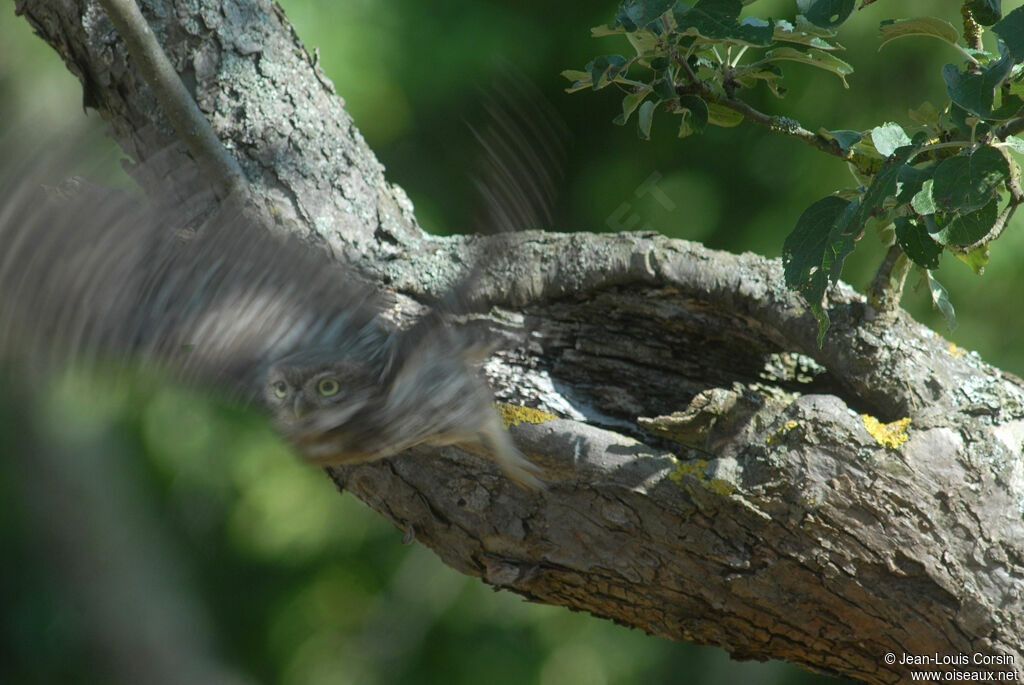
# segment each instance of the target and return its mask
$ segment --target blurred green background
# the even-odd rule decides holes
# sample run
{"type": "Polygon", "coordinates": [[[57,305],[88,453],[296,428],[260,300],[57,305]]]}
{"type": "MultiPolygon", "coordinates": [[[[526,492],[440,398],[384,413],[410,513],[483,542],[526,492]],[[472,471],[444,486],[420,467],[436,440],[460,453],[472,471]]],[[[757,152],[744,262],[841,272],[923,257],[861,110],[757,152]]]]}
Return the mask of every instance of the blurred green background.
{"type": "MultiPolygon", "coordinates": [[[[64,379],[51,388],[6,392],[0,400],[2,469],[0,594],[3,608],[0,680],[5,683],[111,683],[120,663],[117,625],[176,626],[208,660],[253,682],[298,683],[793,683],[832,682],[783,663],[734,663],[723,650],[672,643],[557,608],[531,605],[450,571],[420,546],[402,546],[400,532],[351,497],[340,497],[318,471],[300,467],[257,418],[140,377],[130,381],[64,379]],[[167,607],[146,607],[153,595],[167,597],[167,607]]],[[[638,141],[633,126],[613,126],[620,100],[610,91],[565,95],[561,69],[580,68],[593,56],[629,50],[613,38],[591,39],[588,28],[612,20],[616,3],[551,3],[538,0],[415,2],[411,0],[287,0],[282,6],[309,48],[319,48],[322,64],[390,178],[407,189],[422,225],[435,232],[459,232],[471,224],[476,204],[471,175],[480,151],[466,124],[480,115],[479,96],[511,64],[533,82],[567,125],[565,175],[550,230],[650,229],[722,249],[778,256],[785,235],[808,204],[853,181],[844,164],[797,142],[746,124],[679,141],[669,117],[656,118],[652,141],[638,141]],[[635,192],[655,172],[674,209],[635,192]]],[[[946,100],[940,65],[960,60],[949,47],[923,38],[899,41],[878,52],[874,34],[881,19],[935,13],[956,22],[959,1],[881,1],[855,14],[839,34],[855,71],[848,91],[830,74],[794,64],[786,67],[787,98],[779,102],[764,89],[750,95],[758,109],[795,117],[810,129],[866,129],[888,120],[910,125],[905,111],[928,99],[940,107],[946,100]]],[[[9,131],[30,131],[41,139],[70,130],[92,140],[107,163],[118,158],[94,113],[83,115],[79,84],[6,3],[0,26],[0,123],[9,131]]],[[[1008,371],[1024,375],[1020,297],[1024,244],[1020,215],[992,251],[991,265],[981,278],[947,254],[937,275],[950,294],[961,324],[950,338],[1008,371]]],[[[884,250],[869,232],[848,264],[845,279],[863,289],[884,250]]],[[[946,334],[923,289],[906,293],[904,304],[916,317],[946,334]]],[[[792,1],[761,0],[750,8],[762,16],[792,18],[792,1]]],[[[168,646],[139,626],[138,640],[158,651],[168,646]]]]}

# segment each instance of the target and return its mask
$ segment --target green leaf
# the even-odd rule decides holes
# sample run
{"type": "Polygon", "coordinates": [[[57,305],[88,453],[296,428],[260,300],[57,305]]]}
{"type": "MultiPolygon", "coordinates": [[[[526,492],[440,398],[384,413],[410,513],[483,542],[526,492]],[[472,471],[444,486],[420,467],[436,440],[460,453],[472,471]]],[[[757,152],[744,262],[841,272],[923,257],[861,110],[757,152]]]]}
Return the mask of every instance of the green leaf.
{"type": "Polygon", "coordinates": [[[938,208],[945,212],[964,214],[976,211],[997,197],[997,188],[1008,178],[1010,170],[1007,160],[997,149],[983,145],[967,155],[958,155],[942,161],[935,169],[932,195],[938,208]]]}
{"type": "Polygon", "coordinates": [[[647,100],[640,105],[638,115],[638,135],[641,139],[650,140],[650,131],[652,123],[655,106],[655,101],[647,100]]]}
{"type": "Polygon", "coordinates": [[[738,126],[744,119],[743,115],[729,108],[713,103],[707,103],[708,111],[708,123],[719,127],[728,128],[738,126]]]}
{"type": "Polygon", "coordinates": [[[622,113],[612,121],[617,125],[625,125],[632,114],[646,97],[651,90],[648,88],[636,93],[632,93],[625,96],[622,101],[622,113]]]}
{"type": "Polygon", "coordinates": [[[942,19],[931,17],[920,17],[911,19],[895,20],[888,20],[881,23],[878,36],[880,40],[879,50],[892,40],[910,36],[930,36],[941,40],[951,45],[956,45],[960,37],[958,30],[950,23],[942,19]]]}
{"type": "Polygon", "coordinates": [[[672,10],[680,33],[684,35],[698,35],[706,39],[716,41],[725,41],[735,44],[757,47],[768,47],[771,43],[774,28],[767,21],[762,25],[747,23],[741,24],[738,19],[742,6],[741,0],[700,0],[692,7],[682,2],[676,2],[672,10]]]}
{"type": "Polygon", "coordinates": [[[982,275],[989,262],[989,249],[988,244],[986,244],[966,254],[956,253],[957,258],[967,264],[976,275],[982,275]]]}
{"type": "Polygon", "coordinates": [[[877,151],[884,157],[889,157],[897,148],[911,144],[911,140],[899,125],[891,122],[888,122],[871,130],[871,134],[872,142],[877,151]]]}
{"type": "Polygon", "coordinates": [[[699,96],[688,95],[680,97],[680,106],[676,111],[682,115],[678,135],[681,139],[695,133],[702,133],[707,124],[709,117],[708,105],[699,96]]]}
{"type": "Polygon", "coordinates": [[[947,85],[947,91],[953,102],[968,111],[982,118],[989,117],[994,98],[994,91],[1010,73],[1014,62],[1008,54],[978,74],[960,71],[956,66],[949,64],[944,66],[942,72],[947,85]]]}
{"type": "Polygon", "coordinates": [[[931,270],[926,270],[926,277],[933,306],[939,310],[946,322],[949,331],[951,332],[956,328],[957,324],[954,309],[948,298],[948,294],[944,287],[933,277],[931,270]]]}
{"type": "Polygon", "coordinates": [[[934,181],[931,178],[923,183],[921,189],[911,198],[911,205],[916,213],[923,216],[935,214],[938,210],[932,194],[934,181]]]}
{"type": "Polygon", "coordinates": [[[828,196],[817,201],[804,210],[792,232],[785,239],[782,252],[785,278],[787,284],[790,288],[807,293],[807,301],[818,300],[824,293],[827,275],[821,268],[824,253],[829,246],[829,236],[836,222],[853,203],[835,196],[828,196]]]}
{"type": "Polygon", "coordinates": [[[847,150],[857,143],[863,138],[863,134],[859,131],[845,130],[832,130],[830,131],[825,131],[825,134],[835,140],[843,150],[847,150]]]}
{"type": "Polygon", "coordinates": [[[1024,60],[1024,7],[1018,7],[1000,21],[991,27],[992,31],[997,34],[1005,45],[1016,63],[1024,60]]]}
{"type": "Polygon", "coordinates": [[[671,74],[667,74],[666,76],[656,81],[652,84],[652,90],[656,96],[664,100],[673,100],[676,96],[675,84],[671,74]]]}
{"type": "Polygon", "coordinates": [[[991,112],[990,117],[993,120],[1002,121],[1014,118],[1017,113],[1024,105],[1024,100],[1019,96],[1015,94],[1005,94],[999,107],[991,112]]]}
{"type": "Polygon", "coordinates": [[[959,215],[943,215],[937,214],[924,217],[928,231],[937,242],[944,245],[963,247],[975,244],[986,237],[997,219],[998,210],[997,201],[994,200],[977,211],[969,214],[959,215]]]}
{"type": "Polygon", "coordinates": [[[1008,136],[1004,141],[1010,149],[1019,154],[1024,154],[1024,140],[1016,136],[1008,136]]]}
{"type": "Polygon", "coordinates": [[[577,70],[563,70],[560,74],[573,83],[565,91],[571,93],[591,86],[591,75],[589,72],[577,70]]]}
{"type": "Polygon", "coordinates": [[[587,64],[585,68],[591,77],[593,90],[598,90],[610,84],[612,80],[625,71],[627,64],[627,60],[622,56],[617,54],[597,57],[587,64]]]}
{"type": "Polygon", "coordinates": [[[645,56],[655,51],[658,47],[659,36],[647,28],[635,31],[627,32],[626,37],[638,56],[645,56]]]}
{"type": "Polygon", "coordinates": [[[928,183],[929,191],[928,197],[930,201],[930,180],[932,177],[932,169],[921,169],[906,165],[899,171],[899,190],[896,199],[898,203],[903,203],[912,202],[914,197],[920,192],[926,183],[928,183]]]}
{"type": "Polygon", "coordinates": [[[617,26],[622,26],[629,31],[634,31],[644,28],[654,21],[671,8],[676,0],[626,0],[619,7],[615,22],[617,26]]]}
{"type": "Polygon", "coordinates": [[[843,48],[837,44],[826,40],[824,36],[831,37],[835,32],[818,30],[810,31],[795,27],[786,20],[776,20],[774,26],[772,37],[773,41],[794,43],[823,50],[838,50],[843,48]]]}
{"type": "Polygon", "coordinates": [[[930,102],[926,101],[915,109],[908,110],[909,117],[914,121],[925,126],[934,127],[938,125],[939,121],[939,112],[930,102]]]}
{"type": "Polygon", "coordinates": [[[987,26],[999,21],[1002,15],[1001,6],[1001,0],[970,0],[964,4],[971,12],[976,21],[983,26],[987,26]]]}
{"type": "Polygon", "coordinates": [[[612,27],[605,25],[601,25],[590,28],[591,37],[597,38],[600,37],[604,37],[614,35],[622,35],[626,33],[626,30],[622,27],[612,27]]]}
{"type": "MultiPolygon", "coordinates": [[[[882,209],[886,199],[896,194],[900,177],[906,167],[906,163],[917,150],[917,146],[907,145],[896,149],[882,164],[864,195],[858,213],[854,218],[849,229],[853,232],[859,232],[865,221],[869,215],[876,214],[882,209]]],[[[835,278],[839,276],[837,271],[835,278]]]]}
{"type": "Polygon", "coordinates": [[[746,88],[753,88],[757,81],[763,81],[776,97],[782,97],[785,93],[785,89],[778,85],[778,81],[782,79],[782,72],[776,65],[766,64],[759,68],[749,69],[745,71],[741,70],[736,77],[737,81],[746,88]]]}
{"type": "Polygon", "coordinates": [[[816,26],[827,28],[835,28],[844,22],[852,12],[855,4],[854,0],[797,0],[798,11],[816,26]]]}
{"type": "Polygon", "coordinates": [[[788,47],[779,47],[766,53],[763,60],[767,62],[776,61],[795,61],[811,65],[831,72],[837,75],[843,83],[844,87],[849,87],[846,81],[846,77],[853,72],[853,67],[844,61],[827,52],[814,49],[803,51],[788,47]]]}
{"type": "Polygon", "coordinates": [[[670,58],[666,55],[660,55],[650,60],[650,68],[656,71],[661,71],[667,68],[671,62],[670,58]]]}
{"type": "Polygon", "coordinates": [[[832,235],[835,227],[857,202],[849,202],[833,195],[814,202],[802,213],[794,229],[785,239],[782,252],[785,280],[790,288],[801,292],[809,304],[818,322],[818,340],[819,346],[829,325],[828,315],[822,307],[828,283],[828,269],[823,267],[827,252],[836,253],[837,247],[833,242],[832,235]]]}
{"type": "Polygon", "coordinates": [[[861,237],[866,220],[871,216],[883,213],[883,205],[888,197],[895,193],[900,172],[917,147],[909,145],[897,149],[882,165],[860,200],[849,201],[835,197],[821,199],[805,211],[794,230],[787,238],[783,248],[783,257],[787,284],[803,292],[818,320],[819,328],[819,345],[828,326],[828,318],[821,305],[828,283],[838,280],[845,260],[852,251],[857,240],[861,237]],[[827,235],[818,235],[813,232],[827,230],[827,235]]]}
{"type": "Polygon", "coordinates": [[[938,269],[943,248],[930,237],[925,229],[907,217],[899,217],[894,220],[895,228],[895,235],[897,243],[906,255],[916,264],[926,269],[938,269]]]}

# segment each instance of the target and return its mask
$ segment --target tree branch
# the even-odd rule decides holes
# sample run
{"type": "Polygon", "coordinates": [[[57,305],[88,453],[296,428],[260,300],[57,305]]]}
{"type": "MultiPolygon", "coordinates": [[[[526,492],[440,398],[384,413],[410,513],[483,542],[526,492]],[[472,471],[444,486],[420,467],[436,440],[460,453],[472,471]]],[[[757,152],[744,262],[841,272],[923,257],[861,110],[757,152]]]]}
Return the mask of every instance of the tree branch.
{"type": "MultiPolygon", "coordinates": [[[[1021,665],[1024,628],[1024,463],[1024,388],[998,370],[959,350],[898,311],[885,323],[874,318],[864,298],[843,285],[830,298],[832,330],[819,350],[811,317],[797,296],[783,287],[781,264],[755,256],[723,253],[649,234],[596,235],[527,233],[487,238],[432,238],[419,231],[403,193],[385,181],[380,167],[277,8],[236,0],[234,12],[212,12],[201,22],[183,22],[190,4],[151,0],[153,27],[177,69],[194,75],[199,106],[285,229],[314,237],[337,256],[356,260],[397,292],[403,312],[418,308],[413,299],[442,292],[482,250],[497,257],[486,260],[470,321],[514,342],[486,365],[501,401],[547,412],[518,411],[512,437],[547,473],[551,489],[539,494],[514,487],[480,457],[457,448],[416,449],[379,463],[329,471],[330,476],[458,570],[536,600],[583,610],[674,639],[721,645],[740,658],[784,658],[820,671],[881,683],[905,679],[907,667],[884,662],[885,653],[1010,655],[1021,665]]],[[[65,58],[128,151],[145,160],[173,138],[119,42],[89,0],[18,0],[18,8],[65,58]]]]}

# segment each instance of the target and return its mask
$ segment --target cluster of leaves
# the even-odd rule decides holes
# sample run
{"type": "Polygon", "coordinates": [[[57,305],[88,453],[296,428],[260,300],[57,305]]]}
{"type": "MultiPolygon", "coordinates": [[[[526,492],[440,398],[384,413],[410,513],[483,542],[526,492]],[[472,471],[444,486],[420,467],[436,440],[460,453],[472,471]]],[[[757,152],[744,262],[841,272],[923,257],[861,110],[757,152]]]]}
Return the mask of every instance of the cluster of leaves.
{"type": "MultiPolygon", "coordinates": [[[[901,252],[892,273],[905,275],[909,260],[924,273],[934,302],[954,326],[953,309],[933,274],[944,249],[956,254],[979,273],[988,261],[988,244],[1001,233],[1015,208],[1024,201],[1019,166],[1008,151],[1024,152],[1024,141],[1013,136],[1024,128],[1024,7],[1002,16],[1000,0],[966,0],[964,10],[967,44],[962,45],[959,29],[943,19],[927,17],[885,21],[880,28],[881,45],[906,36],[925,36],[944,41],[962,54],[962,65],[947,64],[941,71],[950,100],[941,110],[927,102],[909,113],[914,127],[910,135],[896,123],[885,123],[867,131],[827,130],[809,131],[793,119],[761,113],[740,98],[741,91],[764,83],[776,97],[784,97],[781,62],[799,62],[833,73],[845,83],[853,68],[837,56],[836,29],[851,15],[856,0],[796,0],[797,13],[793,21],[740,17],[744,5],[757,0],[698,0],[693,6],[676,0],[624,0],[612,25],[593,28],[593,36],[624,35],[636,52],[634,56],[604,55],[591,60],[583,71],[569,70],[562,74],[572,82],[568,92],[617,86],[625,92],[616,124],[625,125],[635,113],[639,137],[648,139],[656,110],[680,116],[679,137],[702,132],[707,125],[734,126],[747,119],[800,139],[849,163],[860,185],[825,197],[806,209],[782,247],[787,284],[802,293],[819,321],[819,344],[829,324],[825,303],[826,290],[839,279],[842,266],[871,221],[886,241],[901,252]],[[989,26],[998,38],[998,54],[981,49],[979,24],[989,26]]],[[[902,287],[902,276],[893,276],[892,288],[902,287]]]]}

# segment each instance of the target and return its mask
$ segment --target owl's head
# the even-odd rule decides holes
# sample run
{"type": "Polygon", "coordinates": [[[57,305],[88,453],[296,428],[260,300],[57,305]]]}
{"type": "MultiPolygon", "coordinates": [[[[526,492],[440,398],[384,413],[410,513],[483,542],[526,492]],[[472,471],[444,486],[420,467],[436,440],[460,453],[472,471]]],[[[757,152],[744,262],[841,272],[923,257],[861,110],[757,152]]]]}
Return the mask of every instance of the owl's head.
{"type": "Polygon", "coordinates": [[[339,443],[345,426],[358,426],[371,407],[379,401],[380,383],[378,376],[363,365],[335,359],[321,359],[304,355],[281,360],[270,368],[263,387],[263,397],[277,428],[312,459],[328,456],[319,454],[313,445],[323,443],[327,434],[333,434],[333,442],[337,443],[332,451],[343,452],[345,446],[339,443]]]}

